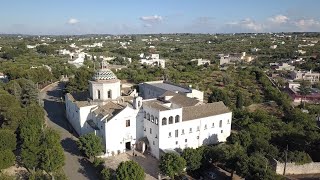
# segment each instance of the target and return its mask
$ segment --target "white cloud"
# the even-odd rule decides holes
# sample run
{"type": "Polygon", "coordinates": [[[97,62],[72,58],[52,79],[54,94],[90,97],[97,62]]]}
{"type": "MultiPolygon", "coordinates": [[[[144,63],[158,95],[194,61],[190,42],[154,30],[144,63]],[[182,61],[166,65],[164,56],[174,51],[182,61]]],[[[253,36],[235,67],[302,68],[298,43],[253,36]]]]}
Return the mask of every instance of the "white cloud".
{"type": "Polygon", "coordinates": [[[227,23],[227,25],[238,28],[245,30],[253,31],[255,32],[259,32],[263,31],[264,27],[263,29],[263,24],[258,23],[253,20],[249,18],[245,18],[247,19],[244,19],[240,21],[238,21],[227,23]]]}
{"type": "Polygon", "coordinates": [[[70,18],[67,23],[72,25],[76,24],[80,22],[79,20],[74,18],[70,18]]]}
{"type": "Polygon", "coordinates": [[[299,19],[301,20],[294,21],[293,24],[299,28],[303,30],[313,29],[318,28],[320,28],[320,22],[318,20],[312,19],[299,19]]]}
{"type": "Polygon", "coordinates": [[[152,15],[154,16],[144,16],[140,17],[140,21],[141,20],[148,23],[154,23],[161,22],[163,20],[162,16],[156,15],[152,15]]]}
{"type": "Polygon", "coordinates": [[[279,14],[281,15],[277,15],[273,17],[268,18],[268,20],[274,23],[279,24],[287,23],[289,20],[290,19],[286,16],[279,14]]]}

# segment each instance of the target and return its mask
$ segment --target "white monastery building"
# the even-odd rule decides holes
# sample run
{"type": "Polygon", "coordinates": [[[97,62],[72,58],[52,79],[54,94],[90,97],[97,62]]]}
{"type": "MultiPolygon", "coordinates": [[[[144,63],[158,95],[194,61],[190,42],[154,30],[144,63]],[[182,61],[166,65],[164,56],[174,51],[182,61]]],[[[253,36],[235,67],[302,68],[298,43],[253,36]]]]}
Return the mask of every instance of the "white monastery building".
{"type": "Polygon", "coordinates": [[[104,157],[113,156],[134,149],[142,152],[149,152],[155,157],[159,159],[162,154],[169,151],[180,151],[187,147],[196,148],[203,145],[213,144],[225,142],[231,131],[232,112],[221,102],[211,103],[203,103],[203,92],[187,87],[177,85],[164,81],[147,82],[139,84],[139,96],[136,95],[132,96],[122,93],[122,85],[113,72],[106,67],[106,62],[102,62],[102,68],[98,70],[92,79],[89,83],[89,92],[73,93],[69,93],[65,95],[66,114],[67,118],[74,128],[77,133],[81,135],[92,132],[103,139],[104,151],[104,157]]]}

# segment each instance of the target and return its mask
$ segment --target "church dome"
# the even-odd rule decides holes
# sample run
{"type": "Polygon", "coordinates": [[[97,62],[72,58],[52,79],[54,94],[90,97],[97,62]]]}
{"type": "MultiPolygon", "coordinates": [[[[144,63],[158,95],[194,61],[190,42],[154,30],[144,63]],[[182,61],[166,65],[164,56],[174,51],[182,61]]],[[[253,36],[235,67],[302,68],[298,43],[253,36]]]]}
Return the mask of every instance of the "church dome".
{"type": "Polygon", "coordinates": [[[117,79],[116,75],[109,69],[99,69],[99,71],[98,69],[93,77],[93,80],[110,80],[117,79]]]}

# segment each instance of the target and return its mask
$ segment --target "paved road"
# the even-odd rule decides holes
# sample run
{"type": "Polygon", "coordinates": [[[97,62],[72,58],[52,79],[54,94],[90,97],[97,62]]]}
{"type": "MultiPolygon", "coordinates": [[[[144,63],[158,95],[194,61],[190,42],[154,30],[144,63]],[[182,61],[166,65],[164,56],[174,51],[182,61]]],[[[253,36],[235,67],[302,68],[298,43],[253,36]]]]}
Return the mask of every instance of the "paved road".
{"type": "Polygon", "coordinates": [[[63,83],[57,83],[47,88],[40,93],[40,96],[43,101],[44,109],[46,110],[46,114],[47,122],[48,126],[56,130],[60,133],[62,146],[63,146],[66,159],[65,161],[65,165],[63,168],[65,173],[70,180],[94,180],[98,179],[96,170],[85,158],[81,156],[80,152],[78,150],[76,143],[77,138],[72,134],[73,130],[65,117],[64,107],[64,103],[60,102],[62,94],[63,83]]]}

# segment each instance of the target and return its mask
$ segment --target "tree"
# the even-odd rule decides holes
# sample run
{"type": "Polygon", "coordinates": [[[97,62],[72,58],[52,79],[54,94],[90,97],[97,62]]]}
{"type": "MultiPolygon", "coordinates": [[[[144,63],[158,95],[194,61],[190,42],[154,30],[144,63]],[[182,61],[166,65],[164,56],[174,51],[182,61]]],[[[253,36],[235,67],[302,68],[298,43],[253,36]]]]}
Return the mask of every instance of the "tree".
{"type": "Polygon", "coordinates": [[[0,153],[0,172],[3,169],[5,169],[13,165],[15,160],[15,156],[11,150],[7,149],[5,150],[1,150],[0,153]]]}
{"type": "Polygon", "coordinates": [[[21,97],[22,92],[22,88],[20,86],[17,81],[11,80],[8,84],[7,83],[5,88],[8,92],[16,97],[16,99],[20,99],[21,97]]]}
{"type": "Polygon", "coordinates": [[[9,130],[0,129],[0,151],[3,150],[10,150],[12,151],[16,149],[16,136],[13,131],[9,130]]]}
{"type": "Polygon", "coordinates": [[[21,158],[23,163],[26,168],[30,170],[34,170],[39,167],[40,163],[40,157],[41,147],[40,149],[41,144],[43,128],[44,124],[42,123],[44,122],[39,119],[35,118],[29,118],[22,122],[20,129],[20,137],[22,141],[21,150],[21,158]]]}
{"type": "Polygon", "coordinates": [[[53,46],[47,45],[40,45],[36,47],[36,50],[38,53],[47,55],[54,54],[55,50],[51,47],[53,46]]]}
{"type": "Polygon", "coordinates": [[[111,178],[111,174],[110,169],[107,168],[103,168],[100,173],[101,177],[102,180],[110,180],[111,178]]]}
{"type": "Polygon", "coordinates": [[[261,179],[268,180],[275,180],[280,179],[274,172],[269,164],[268,159],[267,159],[262,155],[258,153],[254,153],[256,154],[251,155],[248,162],[248,170],[244,175],[246,179],[251,180],[261,179]]]}
{"type": "Polygon", "coordinates": [[[161,173],[167,175],[173,179],[175,175],[177,175],[181,174],[184,170],[186,166],[186,162],[183,158],[178,155],[174,153],[167,153],[161,157],[159,166],[161,173]]]}
{"type": "Polygon", "coordinates": [[[89,133],[89,134],[84,135],[80,137],[77,143],[78,145],[79,150],[81,150],[88,158],[94,157],[100,154],[103,150],[102,142],[101,138],[97,136],[93,133],[89,133]]]}
{"type": "Polygon", "coordinates": [[[53,172],[58,172],[56,171],[63,167],[64,163],[64,158],[65,160],[63,148],[61,146],[60,141],[60,137],[58,133],[50,129],[47,129],[44,133],[44,139],[42,140],[40,156],[40,165],[41,169],[45,170],[48,174],[53,175],[53,172]]]}
{"type": "MultiPolygon", "coordinates": [[[[303,98],[306,98],[307,95],[311,93],[311,86],[309,81],[307,81],[303,80],[300,84],[299,88],[298,86],[298,91],[301,96],[303,96],[303,98]]],[[[303,100],[301,97],[301,105],[303,100]]]]}
{"type": "Polygon", "coordinates": [[[238,109],[242,109],[243,105],[243,96],[241,92],[238,92],[236,98],[236,106],[238,109]]]}
{"type": "Polygon", "coordinates": [[[201,165],[202,155],[201,150],[199,149],[187,148],[183,150],[182,157],[186,160],[187,168],[188,170],[193,171],[199,169],[201,165]]]}
{"type": "Polygon", "coordinates": [[[121,162],[116,170],[116,176],[117,180],[144,180],[145,178],[145,174],[143,168],[137,163],[133,161],[124,161],[126,162],[121,162]]]}
{"type": "Polygon", "coordinates": [[[246,165],[248,164],[244,163],[248,161],[248,157],[243,147],[237,144],[233,145],[228,145],[222,146],[223,149],[223,153],[225,164],[226,167],[232,170],[231,175],[231,180],[235,171],[240,171],[242,172],[246,170],[247,169],[246,165]]]}
{"type": "Polygon", "coordinates": [[[299,151],[293,151],[288,152],[288,162],[293,162],[300,165],[312,162],[312,159],[311,158],[307,153],[299,151]]]}
{"type": "Polygon", "coordinates": [[[67,84],[67,91],[70,92],[79,92],[88,90],[88,79],[89,81],[92,77],[94,72],[91,70],[85,67],[82,67],[76,70],[75,74],[74,78],[71,78],[69,82],[67,84]]]}
{"type": "Polygon", "coordinates": [[[211,96],[210,94],[208,101],[210,103],[214,102],[223,101],[226,106],[229,106],[231,102],[231,101],[226,91],[221,89],[215,88],[212,91],[211,96]]]}
{"type": "Polygon", "coordinates": [[[33,102],[37,102],[38,100],[38,94],[39,92],[35,84],[31,80],[23,79],[18,79],[18,82],[20,86],[22,89],[22,93],[21,100],[22,104],[27,105],[32,103],[33,102]]]}

